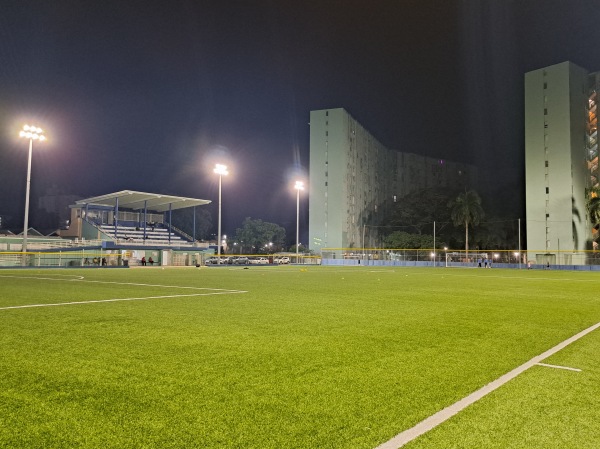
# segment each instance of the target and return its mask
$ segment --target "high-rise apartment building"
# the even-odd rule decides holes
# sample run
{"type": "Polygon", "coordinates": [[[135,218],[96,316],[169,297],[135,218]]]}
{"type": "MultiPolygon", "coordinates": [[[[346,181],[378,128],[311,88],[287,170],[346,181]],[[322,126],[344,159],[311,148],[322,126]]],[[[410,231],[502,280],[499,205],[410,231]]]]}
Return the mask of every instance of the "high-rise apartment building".
{"type": "Polygon", "coordinates": [[[425,188],[474,186],[478,171],[472,166],[388,149],[375,138],[342,108],[324,110],[310,111],[310,177],[309,220],[309,248],[317,252],[325,248],[339,250],[351,248],[374,247],[379,245],[377,227],[389,218],[394,204],[407,194],[425,188]]]}
{"type": "Polygon", "coordinates": [[[577,264],[583,263],[585,258],[579,251],[590,248],[592,234],[586,207],[586,189],[598,184],[598,156],[596,107],[598,84],[598,76],[568,61],[559,64],[526,73],[525,78],[525,135],[526,179],[526,225],[528,258],[538,263],[577,264]]]}

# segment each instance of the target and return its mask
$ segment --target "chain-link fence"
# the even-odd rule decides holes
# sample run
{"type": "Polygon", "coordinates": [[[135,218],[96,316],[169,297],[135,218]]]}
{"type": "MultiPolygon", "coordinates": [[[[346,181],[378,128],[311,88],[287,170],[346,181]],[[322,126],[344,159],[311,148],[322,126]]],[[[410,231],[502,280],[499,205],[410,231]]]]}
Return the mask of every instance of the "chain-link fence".
{"type": "Polygon", "coordinates": [[[600,251],[558,251],[478,250],[430,249],[367,248],[363,249],[351,248],[323,248],[322,253],[322,265],[329,265],[430,266],[459,267],[519,267],[531,268],[600,269],[600,251]]]}

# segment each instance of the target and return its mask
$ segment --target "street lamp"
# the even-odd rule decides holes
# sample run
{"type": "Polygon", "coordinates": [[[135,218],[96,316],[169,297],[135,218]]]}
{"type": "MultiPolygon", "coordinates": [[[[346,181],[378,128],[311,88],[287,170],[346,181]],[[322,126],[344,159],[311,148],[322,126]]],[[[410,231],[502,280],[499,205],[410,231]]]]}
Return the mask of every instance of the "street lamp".
{"type": "Polygon", "coordinates": [[[222,175],[228,175],[227,166],[220,164],[216,164],[214,172],[219,175],[219,182],[218,205],[218,237],[217,235],[218,252],[217,257],[220,262],[221,250],[221,197],[222,175]]]}
{"type": "Polygon", "coordinates": [[[29,139],[29,150],[27,174],[26,195],[25,209],[24,226],[23,236],[22,253],[27,251],[28,221],[30,189],[31,173],[32,149],[34,140],[44,141],[46,138],[43,134],[43,130],[38,127],[28,125],[24,125],[23,130],[19,134],[20,137],[29,139]]]}
{"type": "Polygon", "coordinates": [[[299,263],[299,199],[300,191],[305,189],[304,188],[304,183],[301,181],[296,181],[294,187],[297,191],[297,219],[296,240],[296,263],[299,263]]]}

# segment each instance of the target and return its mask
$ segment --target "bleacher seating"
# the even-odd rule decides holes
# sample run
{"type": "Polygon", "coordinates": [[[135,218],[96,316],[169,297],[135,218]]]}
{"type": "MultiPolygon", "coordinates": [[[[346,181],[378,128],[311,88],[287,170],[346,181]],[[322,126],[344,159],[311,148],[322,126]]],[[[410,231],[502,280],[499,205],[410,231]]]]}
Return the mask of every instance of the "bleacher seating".
{"type": "MultiPolygon", "coordinates": [[[[116,238],[121,241],[125,240],[133,243],[156,244],[164,245],[173,244],[182,244],[191,243],[171,231],[169,239],[169,230],[165,228],[156,226],[155,228],[149,227],[146,228],[146,238],[144,241],[144,231],[143,227],[127,226],[118,225],[117,228],[116,238]]],[[[115,237],[115,229],[114,225],[109,225],[105,224],[98,227],[110,237],[115,237]]]]}

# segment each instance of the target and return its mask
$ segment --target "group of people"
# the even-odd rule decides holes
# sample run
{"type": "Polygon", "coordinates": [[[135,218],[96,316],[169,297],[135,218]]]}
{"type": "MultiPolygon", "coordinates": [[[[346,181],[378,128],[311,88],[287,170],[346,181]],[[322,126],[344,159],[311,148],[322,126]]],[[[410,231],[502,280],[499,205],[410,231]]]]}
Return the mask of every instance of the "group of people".
{"type": "Polygon", "coordinates": [[[154,262],[153,258],[150,256],[147,262],[145,257],[144,255],[141,260],[141,262],[142,266],[147,266],[147,263],[149,263],[152,267],[154,263],[154,262]]]}
{"type": "Polygon", "coordinates": [[[478,258],[478,267],[480,268],[482,267],[487,268],[491,268],[492,266],[492,262],[486,257],[484,258],[478,258]],[[482,264],[483,262],[483,266],[482,264]]]}

